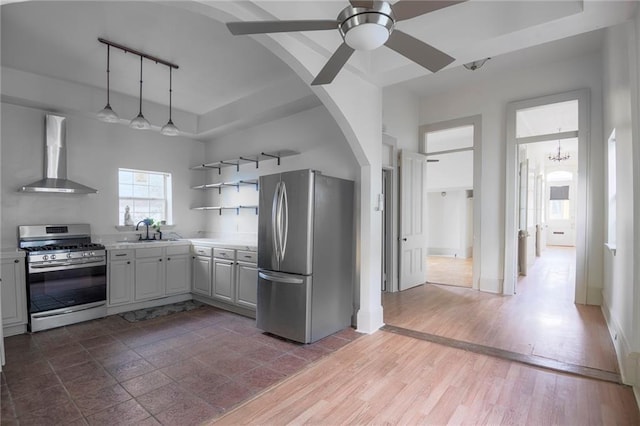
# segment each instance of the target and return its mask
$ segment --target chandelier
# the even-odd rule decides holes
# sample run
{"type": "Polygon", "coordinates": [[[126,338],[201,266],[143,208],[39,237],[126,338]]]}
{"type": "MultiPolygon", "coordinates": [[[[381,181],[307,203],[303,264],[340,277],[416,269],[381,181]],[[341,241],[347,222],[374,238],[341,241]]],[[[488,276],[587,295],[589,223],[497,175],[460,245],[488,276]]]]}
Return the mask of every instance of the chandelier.
{"type": "MultiPolygon", "coordinates": [[[[548,159],[551,161],[559,162],[567,160],[570,158],[570,154],[566,152],[562,154],[561,147],[561,142],[559,138],[558,143],[558,145],[557,152],[548,155],[548,159]]],[[[559,134],[561,130],[562,129],[559,129],[559,134]]]]}

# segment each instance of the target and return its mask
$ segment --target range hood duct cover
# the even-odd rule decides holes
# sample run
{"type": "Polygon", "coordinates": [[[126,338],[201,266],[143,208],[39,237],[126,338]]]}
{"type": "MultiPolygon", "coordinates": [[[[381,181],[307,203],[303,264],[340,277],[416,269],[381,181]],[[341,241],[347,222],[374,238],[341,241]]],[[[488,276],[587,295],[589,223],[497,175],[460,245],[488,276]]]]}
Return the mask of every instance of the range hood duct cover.
{"type": "Polygon", "coordinates": [[[45,134],[44,169],[45,178],[22,187],[19,191],[26,192],[58,193],[83,194],[97,193],[97,190],[67,179],[66,124],[66,117],[48,114],[45,116],[45,134]]]}

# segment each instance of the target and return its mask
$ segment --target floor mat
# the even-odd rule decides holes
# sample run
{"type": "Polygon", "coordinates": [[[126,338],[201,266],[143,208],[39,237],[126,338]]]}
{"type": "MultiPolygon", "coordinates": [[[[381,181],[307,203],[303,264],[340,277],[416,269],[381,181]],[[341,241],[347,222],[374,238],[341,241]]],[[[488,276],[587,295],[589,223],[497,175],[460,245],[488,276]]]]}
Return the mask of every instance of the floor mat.
{"type": "Polygon", "coordinates": [[[205,305],[203,303],[193,300],[188,300],[190,301],[181,302],[155,307],[120,313],[119,315],[126,320],[130,322],[135,322],[142,321],[185,311],[189,311],[205,305]]]}

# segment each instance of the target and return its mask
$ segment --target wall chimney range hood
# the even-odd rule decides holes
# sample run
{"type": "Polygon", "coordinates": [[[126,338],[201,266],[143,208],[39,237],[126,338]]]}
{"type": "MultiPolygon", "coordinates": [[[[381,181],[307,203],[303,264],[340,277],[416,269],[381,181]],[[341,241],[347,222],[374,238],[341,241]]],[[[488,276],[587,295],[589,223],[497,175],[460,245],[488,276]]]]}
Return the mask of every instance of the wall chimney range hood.
{"type": "Polygon", "coordinates": [[[21,188],[21,192],[59,193],[78,194],[84,194],[97,193],[97,190],[83,185],[67,179],[66,125],[66,117],[49,114],[46,114],[45,122],[44,179],[32,183],[21,188]]]}

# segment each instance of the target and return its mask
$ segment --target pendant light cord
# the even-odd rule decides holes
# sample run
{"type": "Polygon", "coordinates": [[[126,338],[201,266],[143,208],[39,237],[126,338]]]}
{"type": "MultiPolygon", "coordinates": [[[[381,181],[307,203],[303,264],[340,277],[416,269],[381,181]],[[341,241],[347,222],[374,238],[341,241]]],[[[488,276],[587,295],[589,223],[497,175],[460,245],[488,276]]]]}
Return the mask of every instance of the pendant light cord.
{"type": "Polygon", "coordinates": [[[173,68],[169,67],[170,73],[170,84],[169,95],[170,93],[169,102],[169,122],[172,122],[172,69],[173,68]]]}
{"type": "Polygon", "coordinates": [[[107,105],[110,106],[110,47],[111,46],[107,45],[107,105]]]}
{"type": "Polygon", "coordinates": [[[143,76],[142,72],[143,68],[143,56],[140,56],[140,90],[139,109],[139,114],[142,115],[142,89],[143,81],[142,76],[143,76]]]}

